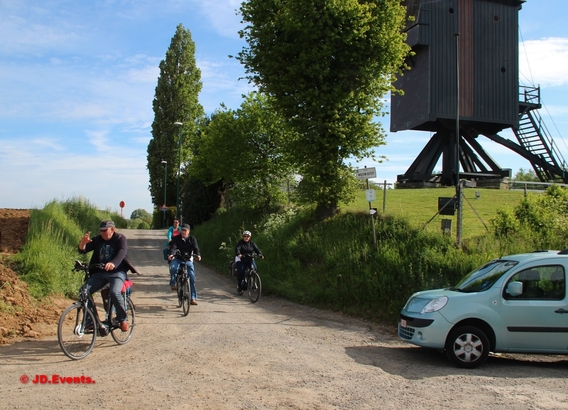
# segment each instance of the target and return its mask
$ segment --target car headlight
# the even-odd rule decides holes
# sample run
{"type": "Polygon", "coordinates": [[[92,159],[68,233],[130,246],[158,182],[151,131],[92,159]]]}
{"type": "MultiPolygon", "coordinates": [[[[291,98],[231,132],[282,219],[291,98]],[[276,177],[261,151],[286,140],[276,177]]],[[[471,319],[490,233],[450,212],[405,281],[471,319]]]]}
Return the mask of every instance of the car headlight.
{"type": "Polygon", "coordinates": [[[432,300],[425,305],[421,312],[422,313],[435,312],[441,309],[446,305],[448,301],[448,297],[444,296],[440,297],[438,297],[432,300]]]}

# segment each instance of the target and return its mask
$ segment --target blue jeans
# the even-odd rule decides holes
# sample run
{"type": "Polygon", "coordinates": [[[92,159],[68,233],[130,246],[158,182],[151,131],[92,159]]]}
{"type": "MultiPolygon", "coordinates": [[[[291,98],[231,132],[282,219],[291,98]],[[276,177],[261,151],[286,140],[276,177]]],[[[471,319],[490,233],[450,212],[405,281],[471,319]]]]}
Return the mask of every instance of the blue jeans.
{"type": "Polygon", "coordinates": [[[127,319],[127,314],[123,299],[121,295],[122,286],[126,278],[126,273],[121,271],[115,272],[100,271],[90,276],[86,283],[89,295],[91,295],[104,287],[108,282],[110,285],[109,296],[116,309],[116,317],[119,322],[126,321],[127,319]]]}
{"type": "Polygon", "coordinates": [[[237,275],[237,286],[239,290],[244,287],[240,286],[245,279],[245,270],[248,266],[249,268],[254,267],[255,271],[257,268],[257,266],[254,260],[255,259],[250,259],[246,260],[243,260],[236,262],[238,274],[237,275]]]}
{"type": "Polygon", "coordinates": [[[197,300],[197,296],[195,284],[195,279],[194,266],[193,262],[189,261],[185,261],[175,258],[171,261],[170,268],[170,286],[176,286],[177,273],[179,268],[181,264],[186,264],[187,268],[190,285],[191,297],[192,300],[197,300]]]}

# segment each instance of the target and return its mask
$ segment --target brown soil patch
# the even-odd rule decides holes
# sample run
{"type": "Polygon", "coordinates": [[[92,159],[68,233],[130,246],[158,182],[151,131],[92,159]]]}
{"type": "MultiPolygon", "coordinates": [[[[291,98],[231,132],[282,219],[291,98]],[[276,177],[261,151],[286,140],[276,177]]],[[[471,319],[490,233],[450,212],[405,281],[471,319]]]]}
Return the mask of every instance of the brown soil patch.
{"type": "Polygon", "coordinates": [[[55,334],[57,321],[62,310],[70,302],[65,299],[52,299],[47,301],[39,302],[31,298],[27,289],[27,284],[19,279],[10,260],[10,256],[18,252],[24,244],[29,225],[30,211],[19,209],[0,209],[0,344],[9,344],[27,338],[36,338],[41,336],[55,334]]]}

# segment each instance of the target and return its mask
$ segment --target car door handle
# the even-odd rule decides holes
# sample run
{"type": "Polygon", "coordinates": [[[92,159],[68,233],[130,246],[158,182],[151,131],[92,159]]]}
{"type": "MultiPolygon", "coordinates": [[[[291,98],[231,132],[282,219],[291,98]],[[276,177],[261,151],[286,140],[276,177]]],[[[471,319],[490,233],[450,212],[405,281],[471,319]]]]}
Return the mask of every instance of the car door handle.
{"type": "Polygon", "coordinates": [[[555,313],[568,313],[568,310],[567,310],[563,308],[560,309],[556,310],[555,309],[555,313]]]}

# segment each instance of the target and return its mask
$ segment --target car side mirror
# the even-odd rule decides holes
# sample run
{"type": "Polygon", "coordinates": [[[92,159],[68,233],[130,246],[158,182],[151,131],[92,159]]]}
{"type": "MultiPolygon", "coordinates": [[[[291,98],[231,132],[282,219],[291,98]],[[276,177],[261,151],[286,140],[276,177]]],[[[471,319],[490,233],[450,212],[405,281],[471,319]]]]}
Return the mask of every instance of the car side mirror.
{"type": "Polygon", "coordinates": [[[523,286],[522,282],[510,282],[507,286],[506,290],[507,294],[511,295],[512,296],[518,296],[522,294],[523,292],[523,286]]]}

